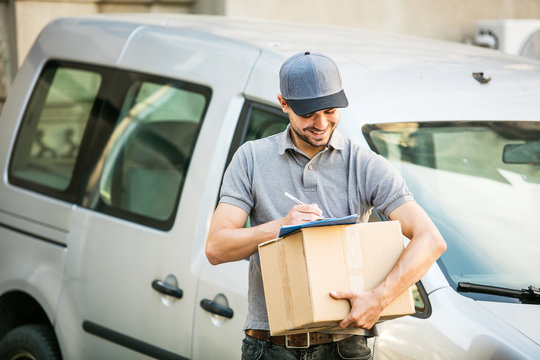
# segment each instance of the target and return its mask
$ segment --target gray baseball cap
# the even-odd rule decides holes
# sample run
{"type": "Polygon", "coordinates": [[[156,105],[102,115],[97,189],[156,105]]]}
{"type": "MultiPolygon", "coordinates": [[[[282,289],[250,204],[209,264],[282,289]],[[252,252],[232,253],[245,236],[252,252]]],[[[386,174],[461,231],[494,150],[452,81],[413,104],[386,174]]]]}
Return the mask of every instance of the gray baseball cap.
{"type": "Polygon", "coordinates": [[[342,108],[348,106],[348,100],[342,88],[342,82],[338,67],[332,59],[323,54],[306,51],[306,52],[295,54],[284,62],[279,72],[280,78],[280,88],[281,94],[288,104],[296,114],[301,116],[321,110],[329,108],[342,108]]]}

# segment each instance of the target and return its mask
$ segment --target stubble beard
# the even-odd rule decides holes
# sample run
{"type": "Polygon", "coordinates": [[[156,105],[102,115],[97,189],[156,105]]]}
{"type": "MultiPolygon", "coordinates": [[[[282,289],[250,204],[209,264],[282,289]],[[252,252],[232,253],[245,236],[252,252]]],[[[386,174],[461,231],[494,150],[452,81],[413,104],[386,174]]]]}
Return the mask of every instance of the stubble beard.
{"type": "MultiPolygon", "coordinates": [[[[331,137],[335,129],[332,129],[327,139],[324,143],[315,143],[307,136],[300,132],[294,127],[291,124],[291,128],[298,137],[303,141],[311,146],[316,148],[320,147],[324,147],[328,145],[329,140],[331,137]]],[[[305,131],[308,131],[312,128],[306,128],[305,131]]]]}

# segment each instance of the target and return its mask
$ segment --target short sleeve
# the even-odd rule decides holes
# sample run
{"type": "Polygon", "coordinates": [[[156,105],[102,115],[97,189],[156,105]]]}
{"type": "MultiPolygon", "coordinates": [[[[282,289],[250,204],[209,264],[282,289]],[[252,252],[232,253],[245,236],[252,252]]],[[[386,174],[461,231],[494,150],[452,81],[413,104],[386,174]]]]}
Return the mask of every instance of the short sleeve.
{"type": "Polygon", "coordinates": [[[399,206],[408,201],[414,200],[413,196],[406,185],[405,181],[401,175],[387,159],[374,153],[371,153],[363,171],[365,188],[366,200],[379,212],[387,216],[399,206]]]}
{"type": "Polygon", "coordinates": [[[248,213],[250,213],[254,203],[252,194],[253,158],[250,154],[248,144],[243,144],[235,153],[228,167],[225,172],[220,194],[220,202],[231,204],[241,208],[248,213]]]}

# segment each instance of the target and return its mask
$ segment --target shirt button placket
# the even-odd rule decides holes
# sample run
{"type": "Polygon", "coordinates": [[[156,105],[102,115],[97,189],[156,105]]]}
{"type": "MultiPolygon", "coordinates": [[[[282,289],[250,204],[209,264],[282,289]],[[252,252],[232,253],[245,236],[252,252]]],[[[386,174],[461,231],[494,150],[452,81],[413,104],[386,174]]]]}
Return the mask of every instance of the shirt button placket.
{"type": "Polygon", "coordinates": [[[317,177],[316,170],[314,170],[314,166],[311,162],[305,167],[304,174],[304,186],[307,191],[316,191],[316,181],[317,177]]]}

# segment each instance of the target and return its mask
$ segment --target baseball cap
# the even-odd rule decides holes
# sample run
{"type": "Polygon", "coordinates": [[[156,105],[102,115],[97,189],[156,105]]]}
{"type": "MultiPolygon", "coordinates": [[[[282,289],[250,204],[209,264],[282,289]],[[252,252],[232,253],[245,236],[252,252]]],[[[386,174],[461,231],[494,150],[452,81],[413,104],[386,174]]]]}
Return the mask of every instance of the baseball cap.
{"type": "Polygon", "coordinates": [[[301,116],[321,110],[329,108],[342,108],[348,106],[348,100],[342,88],[342,82],[338,67],[333,60],[324,54],[306,51],[294,55],[285,61],[281,67],[279,74],[280,78],[280,88],[281,94],[288,104],[296,114],[301,116]]]}

